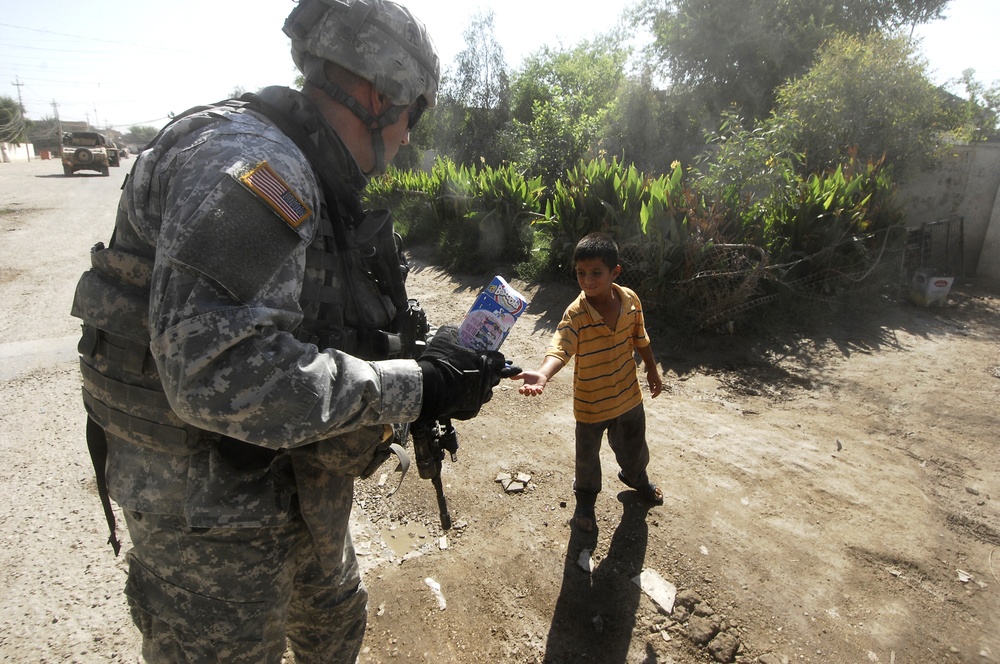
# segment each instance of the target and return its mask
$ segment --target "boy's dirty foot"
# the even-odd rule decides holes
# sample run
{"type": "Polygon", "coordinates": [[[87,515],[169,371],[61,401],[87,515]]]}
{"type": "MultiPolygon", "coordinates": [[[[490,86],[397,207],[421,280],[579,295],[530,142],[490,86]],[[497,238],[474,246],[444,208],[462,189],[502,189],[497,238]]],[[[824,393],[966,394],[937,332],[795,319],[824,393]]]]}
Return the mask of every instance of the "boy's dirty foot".
{"type": "Polygon", "coordinates": [[[658,505],[662,505],[664,501],[662,491],[652,482],[648,478],[642,483],[634,484],[629,482],[625,477],[623,473],[619,470],[618,477],[621,482],[638,492],[639,496],[646,501],[658,505]]]}
{"type": "Polygon", "coordinates": [[[573,516],[570,520],[570,525],[585,533],[589,533],[593,532],[596,524],[596,518],[594,508],[577,504],[573,516]]]}

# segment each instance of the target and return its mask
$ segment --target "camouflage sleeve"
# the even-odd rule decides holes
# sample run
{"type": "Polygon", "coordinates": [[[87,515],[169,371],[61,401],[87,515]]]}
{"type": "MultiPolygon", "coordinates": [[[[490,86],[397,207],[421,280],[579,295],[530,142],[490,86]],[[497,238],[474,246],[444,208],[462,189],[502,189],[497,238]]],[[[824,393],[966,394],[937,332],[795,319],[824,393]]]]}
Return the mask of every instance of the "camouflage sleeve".
{"type": "Polygon", "coordinates": [[[178,415],[194,425],[263,446],[275,448],[297,446],[370,425],[412,421],[418,416],[422,397],[420,370],[414,361],[367,362],[334,350],[319,351],[315,346],[298,342],[291,333],[303,317],[299,306],[306,247],[316,229],[310,212],[318,207],[321,198],[312,171],[296,147],[276,131],[252,118],[241,116],[199,132],[161,156],[147,177],[136,178],[133,200],[157,205],[161,218],[147,214],[145,236],[157,238],[150,309],[151,347],[168,399],[178,415]],[[263,163],[295,197],[286,215],[239,181],[263,163]]]}

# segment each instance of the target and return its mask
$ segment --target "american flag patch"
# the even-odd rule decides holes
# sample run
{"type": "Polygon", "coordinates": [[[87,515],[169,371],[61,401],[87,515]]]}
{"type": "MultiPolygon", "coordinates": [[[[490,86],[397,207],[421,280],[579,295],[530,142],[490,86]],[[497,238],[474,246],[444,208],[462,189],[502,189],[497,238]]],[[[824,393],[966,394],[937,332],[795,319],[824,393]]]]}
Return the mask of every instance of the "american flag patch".
{"type": "Polygon", "coordinates": [[[267,162],[263,161],[251,170],[240,177],[240,181],[266,203],[283,219],[292,227],[296,228],[311,215],[311,211],[289,187],[281,177],[271,168],[267,162]]]}

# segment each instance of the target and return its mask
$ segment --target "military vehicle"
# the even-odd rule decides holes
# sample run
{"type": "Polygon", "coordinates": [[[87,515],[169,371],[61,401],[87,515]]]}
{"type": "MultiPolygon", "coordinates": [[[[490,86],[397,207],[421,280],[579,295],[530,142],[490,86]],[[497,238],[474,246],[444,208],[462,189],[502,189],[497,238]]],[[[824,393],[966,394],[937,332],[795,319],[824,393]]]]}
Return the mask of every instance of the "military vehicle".
{"type": "Polygon", "coordinates": [[[98,171],[105,176],[109,176],[109,166],[120,166],[120,158],[118,150],[103,134],[95,132],[86,132],[76,131],[63,134],[62,149],[62,160],[64,175],[71,176],[77,171],[84,170],[98,171]]]}

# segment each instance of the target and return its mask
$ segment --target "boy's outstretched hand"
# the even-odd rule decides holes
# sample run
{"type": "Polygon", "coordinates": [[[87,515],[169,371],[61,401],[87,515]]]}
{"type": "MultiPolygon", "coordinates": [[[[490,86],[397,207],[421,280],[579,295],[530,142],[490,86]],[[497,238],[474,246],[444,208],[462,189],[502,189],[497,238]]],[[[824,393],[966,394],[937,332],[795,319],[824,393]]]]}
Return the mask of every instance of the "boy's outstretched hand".
{"type": "Polygon", "coordinates": [[[546,356],[540,368],[536,371],[523,371],[511,376],[510,379],[515,380],[523,380],[523,384],[518,390],[522,395],[529,396],[536,396],[541,395],[547,382],[563,367],[563,363],[558,359],[552,356],[546,356]]]}
{"type": "Polygon", "coordinates": [[[518,390],[522,395],[529,396],[534,396],[541,395],[549,377],[543,373],[535,371],[524,371],[516,375],[510,376],[510,380],[523,380],[523,384],[518,390]]]}

